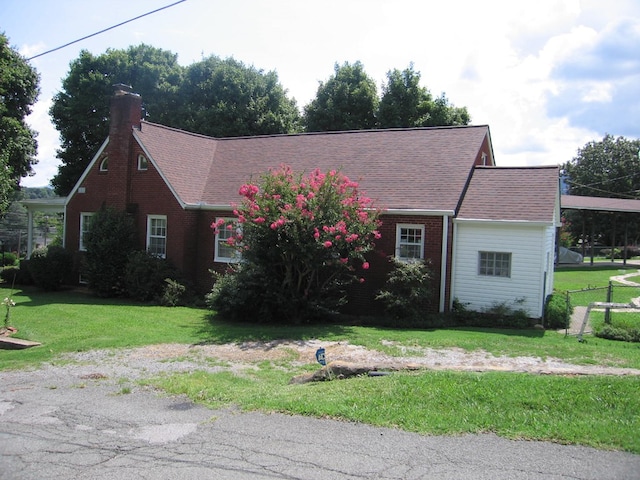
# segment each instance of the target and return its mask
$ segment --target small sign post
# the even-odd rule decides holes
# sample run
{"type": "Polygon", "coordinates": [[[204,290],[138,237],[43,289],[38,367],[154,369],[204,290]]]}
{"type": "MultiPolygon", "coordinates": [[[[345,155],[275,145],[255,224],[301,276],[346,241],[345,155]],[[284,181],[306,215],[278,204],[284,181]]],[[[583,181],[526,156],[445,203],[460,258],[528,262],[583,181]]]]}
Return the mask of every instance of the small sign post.
{"type": "Polygon", "coordinates": [[[315,355],[317,360],[320,365],[326,366],[326,364],[325,349],[321,347],[317,350],[315,355]]]}

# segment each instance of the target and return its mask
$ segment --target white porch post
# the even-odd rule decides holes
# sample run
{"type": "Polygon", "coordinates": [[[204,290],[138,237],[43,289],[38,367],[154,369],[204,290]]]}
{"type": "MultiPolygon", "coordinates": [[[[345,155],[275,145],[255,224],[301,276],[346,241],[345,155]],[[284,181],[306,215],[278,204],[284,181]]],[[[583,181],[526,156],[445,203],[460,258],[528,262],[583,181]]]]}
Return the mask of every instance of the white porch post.
{"type": "Polygon", "coordinates": [[[33,212],[31,208],[27,208],[28,219],[27,240],[27,252],[26,259],[30,259],[30,257],[33,251],[33,212]]]}

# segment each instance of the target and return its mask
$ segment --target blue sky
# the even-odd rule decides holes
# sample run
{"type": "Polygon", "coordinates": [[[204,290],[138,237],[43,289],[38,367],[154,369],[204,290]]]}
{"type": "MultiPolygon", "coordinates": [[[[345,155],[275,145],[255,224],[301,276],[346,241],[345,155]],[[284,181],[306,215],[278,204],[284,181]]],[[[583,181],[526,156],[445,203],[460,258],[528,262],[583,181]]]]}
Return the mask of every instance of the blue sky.
{"type": "MultiPolygon", "coordinates": [[[[640,139],[640,3],[636,0],[539,0],[535,2],[458,0],[435,2],[420,0],[188,0],[172,7],[31,61],[41,76],[41,95],[28,122],[39,134],[39,160],[34,177],[23,179],[22,186],[46,186],[57,170],[58,135],[47,116],[52,96],[58,91],[71,63],[83,48],[95,54],[144,43],[176,53],[180,64],[188,65],[210,55],[235,58],[265,71],[275,70],[284,86],[302,109],[315,95],[318,85],[332,74],[334,63],[361,61],[380,89],[389,69],[405,69],[412,61],[416,70],[421,72],[423,84],[436,96],[444,92],[452,104],[469,108],[473,124],[489,124],[498,166],[559,164],[572,159],[587,142],[601,139],[606,133],[640,139]]],[[[1,0],[0,29],[26,58],[167,5],[177,0],[1,0]]]]}

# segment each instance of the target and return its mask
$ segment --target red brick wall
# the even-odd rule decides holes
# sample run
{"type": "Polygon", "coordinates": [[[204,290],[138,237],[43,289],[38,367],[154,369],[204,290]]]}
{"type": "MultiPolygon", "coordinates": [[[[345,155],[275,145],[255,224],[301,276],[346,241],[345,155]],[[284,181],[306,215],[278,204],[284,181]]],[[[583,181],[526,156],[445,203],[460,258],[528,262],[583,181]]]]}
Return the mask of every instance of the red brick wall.
{"type": "Polygon", "coordinates": [[[417,216],[383,215],[381,219],[383,223],[380,228],[381,238],[376,241],[375,249],[366,256],[371,266],[369,270],[360,270],[356,273],[366,280],[361,284],[352,286],[350,290],[350,301],[346,309],[347,313],[360,314],[375,314],[380,308],[374,300],[377,291],[384,286],[387,274],[394,268],[390,260],[395,254],[396,240],[396,224],[425,225],[424,259],[430,260],[433,274],[433,282],[432,289],[433,295],[431,312],[438,312],[440,289],[440,277],[442,253],[442,233],[443,217],[437,216],[417,216]]]}

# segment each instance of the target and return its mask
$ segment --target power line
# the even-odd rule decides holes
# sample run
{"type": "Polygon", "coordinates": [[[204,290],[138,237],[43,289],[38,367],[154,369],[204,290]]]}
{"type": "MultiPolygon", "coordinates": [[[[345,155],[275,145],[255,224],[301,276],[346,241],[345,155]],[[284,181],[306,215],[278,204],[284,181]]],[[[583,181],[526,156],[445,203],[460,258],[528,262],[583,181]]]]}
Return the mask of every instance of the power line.
{"type": "Polygon", "coordinates": [[[130,19],[107,28],[73,41],[52,49],[31,57],[26,59],[29,61],[34,59],[56,51],[71,45],[100,34],[108,31],[136,20],[152,14],[169,8],[181,3],[185,2],[187,0],[180,0],[171,4],[157,9],[143,14],[130,19]]]}

